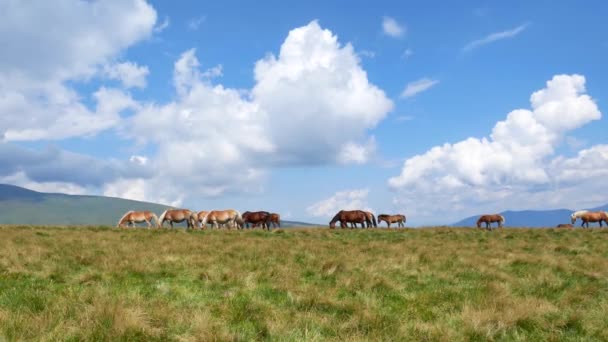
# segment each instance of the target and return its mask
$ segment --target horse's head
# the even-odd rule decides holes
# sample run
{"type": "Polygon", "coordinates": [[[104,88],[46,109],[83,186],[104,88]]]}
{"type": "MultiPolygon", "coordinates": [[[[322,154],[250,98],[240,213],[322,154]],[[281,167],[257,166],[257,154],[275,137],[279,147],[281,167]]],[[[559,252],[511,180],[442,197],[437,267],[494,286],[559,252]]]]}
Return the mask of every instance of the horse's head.
{"type": "Polygon", "coordinates": [[[334,229],[335,227],[335,221],[332,220],[329,224],[330,229],[334,229]]]}

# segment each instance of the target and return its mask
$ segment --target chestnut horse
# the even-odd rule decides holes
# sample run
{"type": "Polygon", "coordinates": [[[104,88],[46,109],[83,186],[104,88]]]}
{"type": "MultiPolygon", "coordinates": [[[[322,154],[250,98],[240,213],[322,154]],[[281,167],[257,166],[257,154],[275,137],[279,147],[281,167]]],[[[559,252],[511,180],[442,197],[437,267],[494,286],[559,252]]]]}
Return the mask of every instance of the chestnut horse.
{"type": "Polygon", "coordinates": [[[573,228],[573,225],[571,224],[559,224],[555,227],[558,228],[573,228]]]}
{"type": "Polygon", "coordinates": [[[577,219],[582,217],[582,215],[587,213],[590,211],[586,210],[580,210],[575,212],[574,212],[570,215],[571,219],[571,224],[575,224],[575,223],[577,219]]]}
{"type": "Polygon", "coordinates": [[[151,226],[150,220],[154,219],[156,224],[158,224],[158,217],[153,213],[149,211],[129,211],[123,215],[117,224],[117,228],[126,228],[123,226],[126,222],[128,228],[129,224],[130,225],[135,228],[135,223],[139,223],[146,222],[149,229],[151,226]]]}
{"type": "Polygon", "coordinates": [[[505,218],[501,215],[497,214],[492,214],[494,215],[481,215],[477,221],[477,228],[481,228],[481,223],[485,223],[486,225],[486,230],[491,230],[491,223],[496,222],[498,223],[498,228],[502,228],[505,222],[505,218]]]}
{"type": "Polygon", "coordinates": [[[162,213],[159,219],[158,227],[162,229],[164,221],[168,221],[173,229],[173,223],[180,223],[186,220],[187,228],[194,228],[197,215],[196,213],[191,211],[187,209],[169,209],[162,213]]]}
{"type": "Polygon", "coordinates": [[[279,228],[281,227],[280,222],[280,215],[277,213],[272,213],[271,212],[269,221],[273,226],[273,228],[279,227],[279,228]]]}
{"type": "MultiPolygon", "coordinates": [[[[605,222],[608,226],[608,213],[601,211],[597,212],[587,212],[580,214],[580,218],[582,222],[581,227],[585,226],[589,229],[589,223],[592,222],[592,223],[597,222],[599,223],[600,227],[602,227],[602,222],[605,222]]],[[[575,222],[576,218],[573,218],[572,221],[575,222]]]]}
{"type": "Polygon", "coordinates": [[[382,222],[380,221],[384,221],[387,223],[387,227],[390,228],[391,223],[397,223],[399,228],[400,227],[405,227],[406,217],[405,215],[400,214],[392,215],[382,214],[378,216],[378,223],[382,222]]]}
{"type": "Polygon", "coordinates": [[[242,219],[244,228],[249,228],[249,224],[252,224],[253,229],[259,225],[262,225],[262,229],[266,228],[266,229],[270,230],[269,221],[270,223],[270,213],[265,211],[261,211],[251,212],[247,211],[242,214],[242,219]]]}
{"type": "Polygon", "coordinates": [[[341,210],[333,217],[329,224],[330,229],[334,229],[337,221],[340,221],[341,228],[347,228],[347,223],[351,223],[355,224],[359,223],[365,226],[366,223],[369,227],[372,223],[370,219],[369,219],[367,214],[363,211],[359,210],[350,210],[352,211],[341,210]]]}
{"type": "Polygon", "coordinates": [[[241,215],[238,211],[231,209],[226,210],[213,210],[208,213],[204,218],[202,222],[202,226],[206,226],[207,223],[211,223],[214,228],[219,228],[219,224],[227,224],[229,228],[237,227],[244,221],[241,215]]]}

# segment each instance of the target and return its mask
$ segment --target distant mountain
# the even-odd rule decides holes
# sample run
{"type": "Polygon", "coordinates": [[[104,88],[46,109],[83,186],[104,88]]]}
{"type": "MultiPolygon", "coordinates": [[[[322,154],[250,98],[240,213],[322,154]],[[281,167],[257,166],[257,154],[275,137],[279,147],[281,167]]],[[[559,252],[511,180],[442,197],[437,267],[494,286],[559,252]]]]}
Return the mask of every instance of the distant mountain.
{"type": "MultiPolygon", "coordinates": [[[[159,215],[170,207],[166,205],[101,196],[71,195],[56,193],[42,193],[12,185],[0,184],[0,224],[47,225],[108,225],[115,226],[122,215],[129,210],[149,210],[159,215]]],[[[283,227],[294,226],[304,226],[311,225],[303,222],[281,221],[283,227]]]]}
{"type": "MultiPolygon", "coordinates": [[[[561,223],[570,223],[570,214],[576,210],[566,209],[558,209],[556,210],[535,210],[513,211],[505,211],[499,214],[504,215],[506,223],[505,226],[524,227],[554,227],[561,223]]],[[[480,215],[475,215],[464,219],[451,225],[453,226],[475,226],[480,215]]],[[[588,210],[595,211],[608,211],[608,203],[606,205],[594,208],[588,208],[588,210]]]]}

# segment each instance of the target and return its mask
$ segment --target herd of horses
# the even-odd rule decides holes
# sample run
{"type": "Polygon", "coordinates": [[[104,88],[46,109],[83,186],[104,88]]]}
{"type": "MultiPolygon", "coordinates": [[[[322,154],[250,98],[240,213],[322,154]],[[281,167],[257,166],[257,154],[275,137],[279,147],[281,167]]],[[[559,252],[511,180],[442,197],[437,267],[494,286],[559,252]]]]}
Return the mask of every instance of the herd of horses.
{"type": "MultiPolygon", "coordinates": [[[[167,209],[158,218],[152,211],[129,211],[122,216],[118,223],[117,227],[123,228],[144,222],[151,228],[153,219],[157,228],[162,228],[167,221],[172,229],[174,223],[180,223],[185,221],[188,229],[206,229],[208,224],[217,229],[223,227],[240,229],[261,227],[268,230],[272,227],[280,227],[280,214],[264,211],[247,212],[241,213],[235,209],[204,211],[196,212],[186,209],[167,209]]],[[[361,228],[376,228],[383,220],[389,229],[394,222],[399,227],[405,227],[406,216],[401,214],[390,215],[386,214],[381,214],[376,217],[372,212],[364,210],[340,210],[329,223],[330,230],[336,228],[336,223],[340,222],[341,228],[356,228],[361,224],[361,228]]],[[[558,224],[556,228],[573,228],[577,220],[581,219],[581,227],[589,227],[589,223],[599,223],[600,228],[604,222],[608,227],[608,212],[602,211],[593,212],[586,210],[580,210],[571,214],[571,224],[558,224]]],[[[497,228],[502,228],[506,222],[504,216],[497,214],[480,215],[476,223],[477,228],[481,229],[484,223],[486,230],[492,230],[492,224],[497,222],[497,228]]]]}
{"type": "Polygon", "coordinates": [[[152,225],[152,221],[155,220],[155,226],[161,229],[166,221],[173,229],[173,223],[179,223],[186,222],[188,229],[206,229],[208,224],[213,228],[220,228],[220,226],[237,229],[261,226],[264,229],[270,230],[270,227],[280,227],[280,215],[277,213],[272,213],[265,211],[259,211],[253,212],[247,211],[242,214],[238,211],[233,209],[223,210],[201,211],[197,212],[186,209],[168,209],[158,217],[152,211],[129,211],[122,216],[118,222],[117,227],[122,228],[145,222],[149,229],[152,225]]]}

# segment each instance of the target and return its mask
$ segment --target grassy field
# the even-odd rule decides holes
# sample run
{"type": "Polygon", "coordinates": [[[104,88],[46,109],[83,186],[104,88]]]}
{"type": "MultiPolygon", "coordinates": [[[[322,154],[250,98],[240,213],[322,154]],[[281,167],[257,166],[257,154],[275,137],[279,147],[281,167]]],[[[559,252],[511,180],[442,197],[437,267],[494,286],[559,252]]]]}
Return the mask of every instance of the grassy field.
{"type": "Polygon", "coordinates": [[[0,227],[0,340],[284,340],[288,341],[317,340],[608,340],[608,230],[540,230],[512,229],[490,233],[471,229],[365,230],[289,229],[268,232],[248,231],[119,230],[101,227],[80,228],[0,227]]]}

